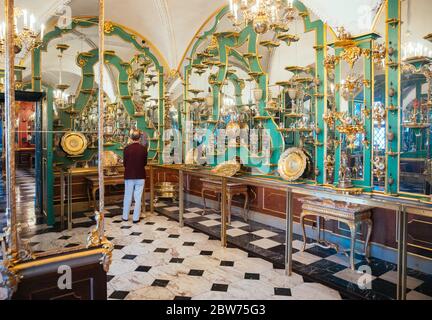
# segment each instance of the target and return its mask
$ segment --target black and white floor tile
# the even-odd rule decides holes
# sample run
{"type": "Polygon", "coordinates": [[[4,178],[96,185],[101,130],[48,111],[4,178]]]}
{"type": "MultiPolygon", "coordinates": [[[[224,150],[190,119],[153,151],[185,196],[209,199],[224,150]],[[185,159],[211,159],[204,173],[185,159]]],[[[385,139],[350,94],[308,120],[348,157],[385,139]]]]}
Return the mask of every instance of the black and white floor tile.
{"type": "MultiPolygon", "coordinates": [[[[302,243],[302,238],[294,234],[293,251],[294,271],[311,281],[321,283],[339,291],[344,298],[361,299],[395,299],[396,293],[397,265],[373,257],[369,265],[372,270],[372,277],[368,279],[371,283],[362,283],[371,289],[361,289],[358,284],[360,277],[364,274],[350,270],[348,257],[343,254],[339,254],[333,249],[325,249],[308,245],[305,251],[301,253],[302,243]]],[[[285,257],[285,231],[252,221],[246,222],[239,218],[234,216],[232,222],[227,231],[228,242],[231,246],[244,249],[251,256],[260,257],[273,263],[275,267],[283,269],[285,257]]],[[[215,238],[219,238],[221,231],[221,216],[213,213],[202,216],[202,210],[195,204],[186,204],[185,225],[203,232],[215,238]]],[[[412,270],[409,270],[407,299],[421,300],[432,300],[432,275],[412,270]]],[[[178,206],[165,202],[165,206],[161,203],[156,210],[163,215],[178,221],[178,206]]],[[[363,265],[369,264],[360,256],[356,256],[356,269],[363,265]]]]}
{"type": "MultiPolygon", "coordinates": [[[[295,236],[293,257],[295,275],[286,278],[284,269],[285,231],[251,221],[247,222],[234,217],[228,231],[229,248],[223,249],[219,240],[221,229],[220,215],[212,212],[202,217],[202,209],[197,204],[188,204],[185,216],[186,227],[180,228],[177,222],[179,205],[160,202],[156,206],[159,216],[147,215],[139,225],[121,221],[122,204],[107,206],[106,224],[107,236],[114,244],[113,262],[108,275],[109,299],[218,299],[338,299],[345,298],[394,299],[396,290],[396,265],[374,258],[370,265],[373,273],[371,290],[361,290],[356,283],[361,275],[348,269],[348,259],[332,250],[310,247],[304,252],[299,251],[302,244],[300,237],[295,236]]],[[[41,218],[34,214],[34,171],[21,171],[18,181],[20,196],[21,218],[23,222],[24,236],[31,244],[35,252],[44,252],[61,247],[70,248],[85,245],[87,236],[94,223],[94,212],[74,213],[73,230],[60,232],[57,225],[53,228],[47,227],[41,218]]],[[[432,276],[410,270],[408,281],[408,299],[432,299],[432,276]]],[[[1,209],[0,223],[4,225],[4,215],[1,209]]],[[[366,263],[359,257],[357,266],[366,263]]],[[[4,206],[4,197],[0,197],[0,206],[4,206]]],[[[0,184],[0,192],[4,192],[4,187],[0,184]]]]}
{"type": "MultiPolygon", "coordinates": [[[[340,293],[321,284],[304,281],[303,277],[297,274],[290,277],[285,276],[285,271],[275,268],[272,263],[260,258],[249,256],[247,252],[236,248],[222,248],[220,241],[189,227],[180,228],[177,222],[163,216],[148,215],[139,225],[122,221],[120,216],[106,217],[106,232],[115,246],[112,265],[108,274],[108,297],[113,300],[144,300],[155,299],[159,300],[212,299],[222,300],[257,299],[327,299],[341,299],[340,293]]],[[[60,233],[47,233],[33,236],[30,240],[36,249],[47,251],[54,247],[84,245],[89,228],[78,228],[60,233]]]]}

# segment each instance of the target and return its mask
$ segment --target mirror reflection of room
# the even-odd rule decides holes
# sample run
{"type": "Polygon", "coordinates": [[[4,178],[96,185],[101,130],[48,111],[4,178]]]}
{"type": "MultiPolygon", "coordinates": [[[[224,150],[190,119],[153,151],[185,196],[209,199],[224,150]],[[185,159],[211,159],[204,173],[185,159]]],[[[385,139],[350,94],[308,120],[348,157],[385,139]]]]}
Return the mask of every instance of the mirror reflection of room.
{"type": "Polygon", "coordinates": [[[140,0],[0,0],[0,145],[2,178],[0,182],[0,300],[178,300],[346,300],[432,300],[432,159],[431,142],[432,72],[432,37],[429,23],[432,4],[430,0],[359,0],[355,1],[277,0],[190,0],[186,1],[140,0]],[[73,275],[72,289],[58,290],[58,267],[70,266],[73,275]]]}

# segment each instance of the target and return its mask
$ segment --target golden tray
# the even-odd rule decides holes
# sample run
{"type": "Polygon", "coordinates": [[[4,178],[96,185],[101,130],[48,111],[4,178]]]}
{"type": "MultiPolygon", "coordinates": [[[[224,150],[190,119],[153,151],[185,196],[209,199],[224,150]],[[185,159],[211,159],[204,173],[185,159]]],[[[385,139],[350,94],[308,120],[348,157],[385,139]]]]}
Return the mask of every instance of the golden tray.
{"type": "Polygon", "coordinates": [[[230,161],[219,164],[215,167],[211,172],[219,176],[227,177],[231,177],[238,173],[240,171],[241,167],[240,163],[231,161],[230,161]]]}
{"type": "Polygon", "coordinates": [[[302,177],[306,170],[308,161],[307,156],[302,149],[298,148],[290,148],[283,153],[279,161],[278,166],[278,171],[280,175],[284,180],[292,182],[297,180],[302,177]]]}

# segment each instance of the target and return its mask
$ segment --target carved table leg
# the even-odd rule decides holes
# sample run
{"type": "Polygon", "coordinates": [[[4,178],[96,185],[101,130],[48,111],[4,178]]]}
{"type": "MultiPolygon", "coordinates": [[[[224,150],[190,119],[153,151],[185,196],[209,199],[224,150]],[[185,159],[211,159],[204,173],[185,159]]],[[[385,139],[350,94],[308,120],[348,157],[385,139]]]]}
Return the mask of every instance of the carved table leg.
{"type": "Polygon", "coordinates": [[[202,215],[203,217],[206,213],[207,206],[206,204],[205,193],[206,189],[202,189],[202,191],[201,195],[204,207],[203,210],[202,215]]]}
{"type": "Polygon", "coordinates": [[[350,250],[351,248],[350,255],[350,264],[351,270],[355,271],[355,253],[356,235],[357,225],[354,223],[350,224],[349,225],[349,226],[351,234],[351,243],[350,250]]]}
{"type": "Polygon", "coordinates": [[[249,204],[249,197],[248,192],[245,192],[244,194],[245,198],[245,202],[243,210],[243,217],[245,222],[249,221],[248,220],[248,213],[247,209],[249,204]]]}
{"type": "Polygon", "coordinates": [[[371,219],[367,219],[365,222],[367,225],[368,231],[367,229],[367,234],[365,242],[365,246],[364,250],[365,250],[364,254],[367,261],[370,262],[369,257],[370,259],[370,240],[372,232],[373,224],[372,220],[371,219]]]}
{"type": "MultiPolygon", "coordinates": [[[[227,205],[228,203],[227,211],[227,215],[228,217],[227,222],[228,220],[228,225],[231,225],[231,208],[232,200],[232,196],[229,192],[227,195],[227,205]]],[[[222,192],[224,192],[223,190],[222,192]]]]}
{"type": "Polygon", "coordinates": [[[301,251],[302,252],[304,252],[306,249],[307,240],[306,236],[305,221],[306,215],[302,211],[300,218],[302,232],[303,238],[303,245],[301,251]]]}

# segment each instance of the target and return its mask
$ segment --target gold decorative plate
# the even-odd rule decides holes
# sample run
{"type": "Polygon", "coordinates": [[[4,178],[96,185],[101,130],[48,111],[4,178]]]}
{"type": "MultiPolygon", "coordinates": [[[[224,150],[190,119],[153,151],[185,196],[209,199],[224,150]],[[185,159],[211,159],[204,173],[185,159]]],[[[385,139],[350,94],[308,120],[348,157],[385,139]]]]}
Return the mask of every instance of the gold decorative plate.
{"type": "Polygon", "coordinates": [[[240,171],[241,167],[241,165],[237,162],[232,161],[228,161],[220,164],[213,169],[212,172],[213,173],[220,176],[227,177],[231,177],[233,176],[240,171]]]}
{"type": "Polygon", "coordinates": [[[88,140],[87,139],[83,134],[76,132],[69,132],[71,133],[67,133],[62,137],[61,141],[61,145],[64,151],[70,156],[79,156],[83,154],[87,148],[88,144],[88,140]]]}
{"type": "Polygon", "coordinates": [[[308,163],[306,154],[299,148],[290,148],[283,153],[279,161],[278,166],[278,171],[280,175],[283,179],[291,182],[299,179],[305,172],[308,163]]]}

